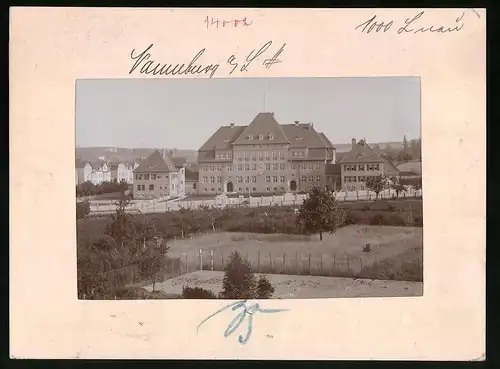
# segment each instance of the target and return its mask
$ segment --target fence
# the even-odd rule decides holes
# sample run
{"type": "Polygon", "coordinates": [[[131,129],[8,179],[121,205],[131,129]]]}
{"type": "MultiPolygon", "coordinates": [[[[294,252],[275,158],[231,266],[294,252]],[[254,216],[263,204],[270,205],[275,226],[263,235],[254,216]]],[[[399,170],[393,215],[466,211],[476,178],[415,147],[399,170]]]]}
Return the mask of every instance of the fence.
{"type": "MultiPolygon", "coordinates": [[[[260,250],[239,251],[240,255],[249,262],[253,273],[273,274],[300,275],[359,278],[407,280],[422,281],[422,261],[421,256],[412,261],[399,260],[396,254],[382,258],[374,253],[367,252],[362,255],[353,255],[330,253],[313,253],[295,252],[273,253],[260,250]]],[[[234,250],[201,249],[196,252],[185,252],[180,255],[180,264],[181,274],[191,273],[199,270],[216,271],[223,271],[230,257],[234,250]]]]}
{"type": "MultiPolygon", "coordinates": [[[[153,281],[150,279],[146,279],[141,276],[139,268],[137,265],[131,265],[118,269],[114,269],[107,272],[106,276],[108,284],[111,289],[115,289],[131,285],[141,286],[150,285],[153,281]]],[[[162,282],[167,279],[173,278],[184,274],[182,270],[180,258],[170,257],[166,257],[167,261],[165,269],[162,270],[153,277],[157,283],[162,282]]]]}

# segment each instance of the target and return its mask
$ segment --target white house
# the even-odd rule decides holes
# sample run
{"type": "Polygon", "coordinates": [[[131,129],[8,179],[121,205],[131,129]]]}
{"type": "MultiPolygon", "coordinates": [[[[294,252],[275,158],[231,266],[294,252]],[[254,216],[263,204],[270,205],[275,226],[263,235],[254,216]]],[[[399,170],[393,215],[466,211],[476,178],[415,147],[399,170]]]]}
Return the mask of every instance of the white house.
{"type": "Polygon", "coordinates": [[[92,170],[91,175],[91,179],[90,179],[93,184],[100,184],[104,182],[110,182],[111,180],[111,173],[109,165],[104,161],[98,161],[91,163],[92,170]]]}
{"type": "Polygon", "coordinates": [[[118,182],[134,183],[133,182],[133,170],[139,165],[136,163],[132,164],[128,163],[121,163],[118,165],[117,174],[117,178],[118,182]]]}
{"type": "Polygon", "coordinates": [[[77,159],[75,163],[75,180],[76,184],[80,184],[92,180],[92,168],[91,164],[87,161],[82,161],[84,160],[77,159]]]}

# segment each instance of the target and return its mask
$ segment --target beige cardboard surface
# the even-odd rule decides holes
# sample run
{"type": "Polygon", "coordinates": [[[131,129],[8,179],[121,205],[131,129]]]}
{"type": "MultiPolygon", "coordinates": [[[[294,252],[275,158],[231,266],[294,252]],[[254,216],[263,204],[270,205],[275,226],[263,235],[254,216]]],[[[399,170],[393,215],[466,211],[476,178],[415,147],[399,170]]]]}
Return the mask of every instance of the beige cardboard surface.
{"type": "Polygon", "coordinates": [[[222,9],[12,8],[10,31],[10,206],[11,228],[10,257],[10,353],[15,358],[213,358],[326,359],[480,360],[485,352],[485,148],[486,10],[473,9],[336,9],[222,9]],[[257,316],[252,337],[246,345],[239,344],[235,335],[226,338],[222,335],[233,315],[222,314],[208,322],[196,336],[196,327],[203,318],[225,305],[228,301],[77,301],[76,287],[75,206],[74,189],[75,79],[93,78],[178,78],[170,76],[143,76],[137,68],[130,76],[132,50],[141,51],[152,43],[151,59],[167,64],[187,63],[204,47],[201,64],[221,64],[213,78],[301,76],[305,77],[388,76],[421,76],[424,203],[424,297],[414,298],[374,298],[265,301],[264,308],[289,308],[289,312],[257,316]],[[280,62],[269,69],[262,66],[263,57],[249,66],[248,71],[229,74],[232,67],[225,62],[233,53],[240,59],[272,40],[271,52],[286,43],[280,62]],[[397,32],[402,25],[421,11],[425,12],[410,27],[460,27],[459,32],[397,32]],[[364,33],[357,26],[375,15],[379,21],[394,22],[387,31],[364,33]],[[206,27],[206,16],[227,20],[247,18],[248,26],[206,27]]]}

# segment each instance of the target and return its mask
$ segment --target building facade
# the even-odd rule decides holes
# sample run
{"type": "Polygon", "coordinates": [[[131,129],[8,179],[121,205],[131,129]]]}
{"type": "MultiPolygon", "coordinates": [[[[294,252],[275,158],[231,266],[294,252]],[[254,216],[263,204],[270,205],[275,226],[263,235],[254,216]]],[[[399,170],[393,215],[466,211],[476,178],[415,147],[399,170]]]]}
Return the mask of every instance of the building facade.
{"type": "Polygon", "coordinates": [[[198,194],[198,190],[199,172],[188,170],[186,169],[185,175],[186,185],[186,194],[190,195],[194,194],[198,194]]]}
{"type": "Polygon", "coordinates": [[[131,184],[133,183],[133,170],[140,164],[136,163],[121,163],[118,165],[117,172],[117,178],[119,182],[125,182],[131,184]]]}
{"type": "Polygon", "coordinates": [[[84,161],[77,159],[75,163],[75,181],[77,185],[81,184],[88,181],[91,181],[92,177],[92,167],[90,163],[88,161],[84,161]]]}
{"type": "Polygon", "coordinates": [[[140,163],[133,171],[133,199],[152,199],[162,197],[181,197],[185,196],[185,164],[181,164],[181,161],[174,160],[163,151],[156,150],[147,158],[140,163]]]}
{"type": "Polygon", "coordinates": [[[398,171],[394,164],[385,157],[382,152],[378,152],[370,147],[364,138],[358,142],[353,137],[351,150],[340,160],[341,178],[341,188],[348,191],[363,190],[367,190],[366,185],[366,181],[369,177],[381,175],[385,177],[398,176],[398,171]]]}
{"type": "Polygon", "coordinates": [[[274,117],[274,113],[259,113],[248,126],[237,126],[232,123],[227,126],[220,127],[205,143],[198,151],[199,174],[198,189],[199,194],[236,193],[276,193],[304,191],[314,186],[326,186],[326,164],[335,163],[335,148],[324,134],[316,131],[312,123],[279,124],[274,117]]]}

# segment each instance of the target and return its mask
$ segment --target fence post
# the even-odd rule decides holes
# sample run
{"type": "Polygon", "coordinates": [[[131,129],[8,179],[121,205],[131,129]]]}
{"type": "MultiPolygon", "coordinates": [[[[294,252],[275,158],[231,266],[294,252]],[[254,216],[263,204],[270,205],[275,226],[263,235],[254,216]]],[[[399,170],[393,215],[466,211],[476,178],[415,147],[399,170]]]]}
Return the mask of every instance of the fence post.
{"type": "Polygon", "coordinates": [[[273,271],[273,266],[271,253],[269,253],[269,259],[270,271],[273,271]]]}
{"type": "Polygon", "coordinates": [[[308,258],[309,270],[309,275],[311,275],[311,255],[310,253],[308,258]]]}
{"type": "Polygon", "coordinates": [[[221,252],[221,269],[224,270],[224,258],[223,249],[221,252]]]}
{"type": "Polygon", "coordinates": [[[258,264],[257,268],[259,274],[260,272],[260,249],[258,252],[258,264]]]}
{"type": "Polygon", "coordinates": [[[203,270],[203,256],[202,249],[200,249],[199,252],[200,268],[200,270],[203,270]]]}
{"type": "Polygon", "coordinates": [[[213,249],[210,250],[211,271],[214,271],[214,259],[213,255],[214,257],[213,249]]]}
{"type": "Polygon", "coordinates": [[[359,256],[360,264],[360,273],[363,269],[363,260],[361,256],[359,256]]]}
{"type": "Polygon", "coordinates": [[[345,255],[345,259],[347,264],[348,272],[349,277],[350,277],[352,273],[351,272],[350,264],[349,260],[347,256],[347,254],[343,254],[345,255]]]}
{"type": "Polygon", "coordinates": [[[322,258],[322,254],[320,254],[320,274],[323,274],[323,265],[322,258]]]}
{"type": "Polygon", "coordinates": [[[296,270],[299,271],[298,273],[300,274],[298,260],[298,252],[296,252],[296,270]]]}
{"type": "Polygon", "coordinates": [[[283,266],[282,268],[284,272],[286,269],[286,252],[284,252],[283,257],[283,266]]]}
{"type": "Polygon", "coordinates": [[[336,274],[336,267],[335,256],[333,253],[333,275],[335,278],[336,274]]]}
{"type": "Polygon", "coordinates": [[[190,272],[189,271],[188,262],[188,254],[186,251],[185,261],[186,259],[186,273],[190,272]]]}

